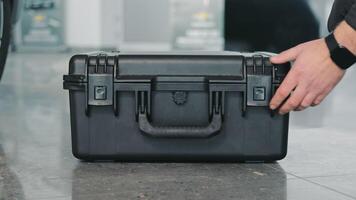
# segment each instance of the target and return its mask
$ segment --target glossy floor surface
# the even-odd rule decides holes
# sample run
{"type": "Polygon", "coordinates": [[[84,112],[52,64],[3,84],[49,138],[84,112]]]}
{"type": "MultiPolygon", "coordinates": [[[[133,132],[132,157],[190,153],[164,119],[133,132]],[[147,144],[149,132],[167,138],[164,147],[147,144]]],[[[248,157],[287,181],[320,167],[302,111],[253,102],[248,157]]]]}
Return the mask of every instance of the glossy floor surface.
{"type": "Polygon", "coordinates": [[[272,164],[190,164],[158,163],[154,164],[120,163],[88,163],[80,162],[71,155],[69,108],[67,91],[62,90],[62,75],[67,72],[69,54],[12,54],[9,58],[0,87],[0,199],[29,199],[33,200],[52,199],[58,200],[77,199],[172,199],[200,199],[204,200],[227,199],[262,199],[266,200],[293,199],[321,199],[325,200],[356,199],[356,92],[355,88],[356,68],[349,70],[343,81],[325,102],[320,106],[301,113],[292,113],[288,156],[282,161],[272,164]]]}

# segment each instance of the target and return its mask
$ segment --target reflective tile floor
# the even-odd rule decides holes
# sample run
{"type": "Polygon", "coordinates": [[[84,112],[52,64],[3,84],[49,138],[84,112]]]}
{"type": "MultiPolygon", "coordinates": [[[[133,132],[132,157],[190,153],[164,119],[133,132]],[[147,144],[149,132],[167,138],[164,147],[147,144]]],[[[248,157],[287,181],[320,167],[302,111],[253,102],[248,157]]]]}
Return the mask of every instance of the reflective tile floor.
{"type": "Polygon", "coordinates": [[[200,199],[204,200],[229,199],[261,199],[265,200],[294,199],[321,199],[325,200],[356,199],[356,68],[349,71],[343,81],[326,101],[320,106],[301,113],[293,113],[291,119],[290,135],[288,156],[282,161],[272,164],[165,164],[109,163],[89,163],[79,162],[71,154],[68,96],[67,91],[62,90],[62,75],[67,72],[67,64],[70,54],[44,54],[40,55],[20,54],[13,54],[9,58],[2,82],[0,84],[0,200],[18,199],[40,200],[45,199],[65,200],[70,199],[103,199],[200,199]]]}

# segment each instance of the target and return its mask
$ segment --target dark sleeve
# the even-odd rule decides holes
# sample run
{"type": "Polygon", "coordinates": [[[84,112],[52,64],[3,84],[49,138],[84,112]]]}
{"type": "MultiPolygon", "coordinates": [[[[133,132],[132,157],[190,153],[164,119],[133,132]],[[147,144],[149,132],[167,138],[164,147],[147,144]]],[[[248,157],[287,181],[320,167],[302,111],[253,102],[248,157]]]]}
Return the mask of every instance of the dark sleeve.
{"type": "Polygon", "coordinates": [[[347,15],[345,19],[348,24],[354,28],[355,31],[356,29],[356,0],[353,5],[347,15]]]}
{"type": "Polygon", "coordinates": [[[356,30],[356,0],[335,0],[330,16],[328,22],[328,27],[329,31],[333,31],[335,29],[338,24],[344,20],[351,26],[356,30]]]}

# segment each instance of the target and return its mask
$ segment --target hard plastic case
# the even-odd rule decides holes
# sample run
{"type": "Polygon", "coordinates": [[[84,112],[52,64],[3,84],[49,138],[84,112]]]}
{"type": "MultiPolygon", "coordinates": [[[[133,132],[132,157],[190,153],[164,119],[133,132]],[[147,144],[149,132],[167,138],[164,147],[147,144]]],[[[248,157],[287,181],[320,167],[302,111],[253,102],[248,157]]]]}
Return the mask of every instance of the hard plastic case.
{"type": "Polygon", "coordinates": [[[288,115],[281,116],[270,110],[268,106],[270,99],[290,68],[290,64],[272,65],[269,61],[269,56],[264,53],[207,52],[181,53],[152,53],[99,52],[76,55],[71,58],[69,66],[69,74],[64,76],[64,88],[69,90],[70,113],[72,137],[72,148],[74,156],[79,159],[91,161],[102,160],[125,161],[135,161],[212,162],[260,161],[265,162],[283,159],[287,154],[288,115]]]}

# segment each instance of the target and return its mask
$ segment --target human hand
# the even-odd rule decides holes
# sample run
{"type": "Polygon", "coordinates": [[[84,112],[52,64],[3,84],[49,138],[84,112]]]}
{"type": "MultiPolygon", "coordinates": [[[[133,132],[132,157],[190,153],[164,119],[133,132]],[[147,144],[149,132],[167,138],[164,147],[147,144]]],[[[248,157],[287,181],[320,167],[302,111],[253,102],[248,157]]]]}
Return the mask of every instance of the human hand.
{"type": "Polygon", "coordinates": [[[330,58],[329,51],[324,39],[320,39],[307,42],[299,45],[271,58],[271,62],[275,64],[279,64],[291,61],[295,61],[290,71],[276,92],[270,103],[270,108],[273,110],[279,108],[279,113],[283,115],[293,110],[300,111],[312,106],[319,105],[323,100],[341,80],[345,73],[345,71],[338,67],[330,58]]]}

